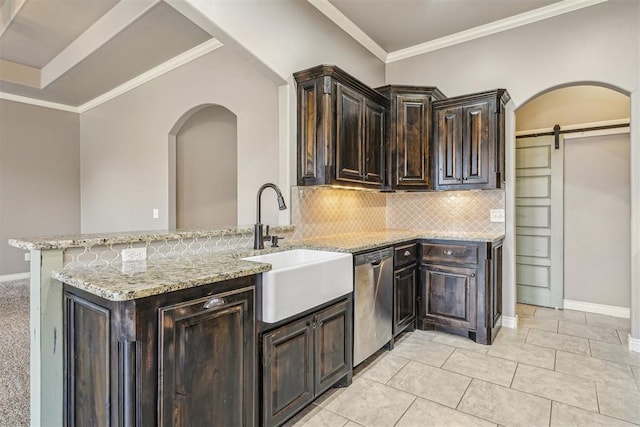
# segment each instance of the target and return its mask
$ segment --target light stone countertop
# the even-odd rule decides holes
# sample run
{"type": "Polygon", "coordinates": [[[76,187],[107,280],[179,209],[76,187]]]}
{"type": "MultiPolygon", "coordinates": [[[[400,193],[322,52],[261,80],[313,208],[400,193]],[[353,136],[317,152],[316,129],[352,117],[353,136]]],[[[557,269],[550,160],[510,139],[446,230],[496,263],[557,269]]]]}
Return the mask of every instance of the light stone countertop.
{"type": "MultiPolygon", "coordinates": [[[[165,230],[107,233],[49,236],[43,237],[11,238],[8,242],[10,246],[25,250],[52,250],[76,247],[88,247],[101,245],[134,243],[184,239],[200,237],[216,237],[253,234],[253,226],[241,226],[221,229],[203,229],[165,230]]],[[[294,226],[288,226],[271,226],[271,232],[276,233],[294,231],[294,226]]]]}
{"type": "Polygon", "coordinates": [[[111,301],[122,301],[136,299],[251,275],[271,270],[270,264],[245,261],[239,258],[272,252],[302,248],[354,253],[390,246],[402,242],[419,239],[457,240],[470,241],[497,242],[505,236],[500,233],[448,233],[414,230],[386,230],[384,231],[344,234],[284,243],[278,248],[269,248],[259,251],[251,249],[234,250],[206,255],[168,258],[103,266],[72,268],[53,272],[52,277],[60,281],[111,301]]]}
{"type": "Polygon", "coordinates": [[[446,232],[422,230],[384,230],[386,231],[358,233],[335,235],[319,238],[307,239],[295,243],[310,249],[334,250],[333,251],[356,253],[392,245],[406,241],[421,239],[473,241],[494,243],[504,238],[504,233],[483,233],[461,232],[446,232]]]}
{"type": "Polygon", "coordinates": [[[167,258],[152,261],[130,262],[112,265],[77,268],[55,271],[51,274],[53,278],[72,286],[111,301],[126,301],[209,284],[261,273],[272,269],[270,264],[260,263],[241,260],[230,255],[214,254],[214,255],[167,258]]]}

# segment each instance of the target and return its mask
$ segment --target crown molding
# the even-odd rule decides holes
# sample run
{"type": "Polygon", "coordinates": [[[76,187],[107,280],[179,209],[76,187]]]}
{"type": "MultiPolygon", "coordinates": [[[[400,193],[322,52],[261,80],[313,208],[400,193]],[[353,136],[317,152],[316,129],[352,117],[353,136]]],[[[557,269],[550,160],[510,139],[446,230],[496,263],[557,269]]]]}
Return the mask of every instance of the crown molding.
{"type": "Polygon", "coordinates": [[[388,53],[372,39],[352,21],[348,18],[327,0],[306,0],[321,12],[353,38],[383,62],[386,64],[388,53]]]}
{"type": "Polygon", "coordinates": [[[219,40],[213,38],[161,64],[148,71],[101,95],[77,107],[69,105],[42,100],[3,92],[0,92],[0,99],[18,102],[43,107],[76,113],[83,113],[142,85],[180,66],[188,63],[223,46],[219,40]]]}
{"type": "Polygon", "coordinates": [[[14,1],[5,1],[0,10],[0,37],[1,37],[15,18],[20,10],[25,4],[26,0],[16,0],[14,1]]]}
{"type": "Polygon", "coordinates": [[[215,38],[213,38],[165,62],[138,76],[115,88],[77,107],[78,113],[83,113],[111,100],[150,81],[178,67],[194,60],[223,46],[221,42],[215,38]]]}
{"type": "Polygon", "coordinates": [[[389,53],[387,57],[386,63],[390,63],[455,45],[519,27],[578,10],[608,1],[609,0],[566,0],[527,12],[490,23],[423,43],[389,53]]]}
{"type": "Polygon", "coordinates": [[[97,50],[160,2],[162,0],[138,0],[136,1],[120,1],[111,9],[47,64],[41,69],[41,88],[45,88],[50,84],[97,50]]]}
{"type": "Polygon", "coordinates": [[[79,113],[78,108],[76,107],[64,104],[56,103],[38,99],[11,94],[10,93],[0,92],[0,100],[7,100],[37,106],[48,108],[75,113],[79,113]]]}

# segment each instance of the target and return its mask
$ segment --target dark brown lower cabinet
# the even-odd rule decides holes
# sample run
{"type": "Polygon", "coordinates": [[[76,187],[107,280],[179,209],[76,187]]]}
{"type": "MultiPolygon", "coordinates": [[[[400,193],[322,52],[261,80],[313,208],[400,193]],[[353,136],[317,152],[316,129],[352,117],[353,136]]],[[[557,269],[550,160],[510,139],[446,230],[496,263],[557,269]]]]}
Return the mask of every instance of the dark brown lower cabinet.
{"type": "Polygon", "coordinates": [[[251,320],[247,322],[252,306],[252,291],[239,290],[197,299],[160,308],[159,313],[160,336],[159,341],[159,424],[179,426],[237,426],[250,425],[253,417],[253,351],[255,338],[251,320]]]}
{"type": "Polygon", "coordinates": [[[394,337],[406,329],[412,326],[416,318],[416,300],[417,272],[415,263],[394,272],[394,300],[393,335],[394,337]]]}
{"type": "Polygon", "coordinates": [[[109,301],[66,285],[64,297],[64,425],[71,426],[254,426],[256,422],[256,345],[254,304],[256,277],[251,276],[135,300],[117,302],[109,301]]]}
{"type": "Polygon", "coordinates": [[[351,382],[352,368],[352,321],[351,298],[335,304],[263,334],[262,339],[262,406],[263,426],[279,426],[306,406],[316,397],[336,384],[347,385],[351,382]]]}
{"type": "Polygon", "coordinates": [[[420,282],[418,300],[418,327],[422,329],[438,329],[467,336],[480,344],[491,344],[501,326],[502,287],[502,241],[490,242],[425,240],[421,242],[420,282]]]}

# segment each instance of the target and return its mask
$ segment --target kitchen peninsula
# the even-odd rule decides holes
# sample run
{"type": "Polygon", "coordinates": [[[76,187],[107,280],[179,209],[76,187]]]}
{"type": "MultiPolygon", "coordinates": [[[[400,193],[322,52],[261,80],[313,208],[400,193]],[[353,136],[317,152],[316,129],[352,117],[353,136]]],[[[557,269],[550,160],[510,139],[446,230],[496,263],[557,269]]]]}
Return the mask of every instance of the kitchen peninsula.
{"type": "MultiPolygon", "coordinates": [[[[18,239],[10,241],[12,245],[30,251],[32,256],[31,285],[32,361],[32,416],[47,420],[46,424],[59,424],[77,413],[64,408],[64,389],[65,363],[63,357],[69,350],[70,336],[64,336],[74,332],[63,319],[63,302],[77,323],[90,312],[75,303],[84,298],[100,313],[114,321],[126,318],[128,308],[142,303],[156,311],[165,302],[178,303],[174,296],[180,296],[179,300],[210,300],[213,295],[224,294],[242,314],[236,318],[236,332],[244,331],[245,339],[234,343],[238,348],[250,341],[251,346],[243,348],[252,355],[245,359],[245,364],[257,359],[258,338],[251,323],[241,324],[238,319],[252,319],[258,274],[270,270],[270,265],[243,261],[241,257],[280,250],[303,248],[353,253],[411,242],[432,242],[457,244],[458,250],[472,247],[498,247],[504,233],[437,232],[414,230],[379,230],[292,239],[294,227],[274,227],[271,232],[288,235],[284,247],[255,251],[251,249],[251,229],[178,232],[150,232],[76,236],[47,239],[18,239]],[[146,247],[148,255],[145,262],[121,263],[120,250],[128,247],[146,247]],[[121,309],[111,312],[104,307],[117,307],[121,309]]],[[[136,353],[136,325],[125,325],[111,333],[121,334],[114,342],[122,338],[120,347],[112,357],[101,358],[95,347],[85,347],[91,354],[92,363],[102,363],[118,370],[125,383],[103,390],[103,394],[74,389],[75,398],[91,397],[111,404],[119,410],[111,415],[102,413],[100,420],[89,408],[76,414],[103,424],[134,425],[138,423],[156,425],[163,412],[141,413],[140,399],[147,399],[155,409],[158,394],[157,385],[158,356],[157,330],[152,339],[151,353],[136,353]],[[142,387],[140,382],[126,383],[127,378],[153,378],[154,387],[142,387]],[[147,371],[127,377],[144,365],[147,371]]],[[[244,404],[255,409],[259,394],[251,392],[244,404]]],[[[434,326],[426,312],[418,327],[434,326]]],[[[248,384],[259,380],[248,374],[243,390],[254,390],[248,384]]],[[[163,325],[172,317],[165,313],[163,325]]],[[[416,267],[428,263],[416,260],[416,267]]],[[[159,318],[157,314],[143,318],[159,318]]]]}

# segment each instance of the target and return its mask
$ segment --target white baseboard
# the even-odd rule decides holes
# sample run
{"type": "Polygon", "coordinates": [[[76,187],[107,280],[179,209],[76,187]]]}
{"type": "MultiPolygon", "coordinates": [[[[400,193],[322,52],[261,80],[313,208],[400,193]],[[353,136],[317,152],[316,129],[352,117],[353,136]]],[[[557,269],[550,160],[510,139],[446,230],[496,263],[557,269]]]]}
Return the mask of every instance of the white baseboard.
{"type": "Polygon", "coordinates": [[[513,317],[509,316],[502,315],[502,326],[506,328],[515,329],[517,328],[518,321],[518,317],[517,315],[513,317]]]}
{"type": "Polygon", "coordinates": [[[23,273],[4,275],[0,275],[0,282],[6,282],[19,280],[28,279],[30,278],[30,273],[26,272],[28,273],[23,273]]]}
{"type": "Polygon", "coordinates": [[[628,343],[630,352],[631,351],[640,353],[640,339],[636,338],[632,338],[629,334],[628,339],[628,343]]]}
{"type": "Polygon", "coordinates": [[[584,302],[570,300],[564,299],[564,308],[567,309],[612,316],[622,318],[630,318],[630,309],[625,307],[614,306],[584,302]]]}

